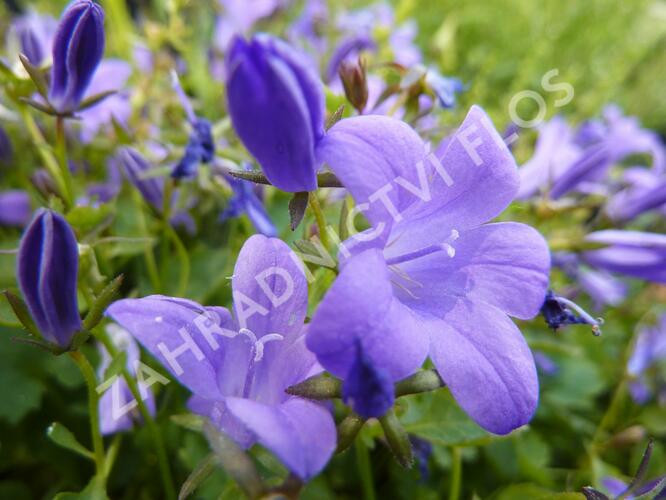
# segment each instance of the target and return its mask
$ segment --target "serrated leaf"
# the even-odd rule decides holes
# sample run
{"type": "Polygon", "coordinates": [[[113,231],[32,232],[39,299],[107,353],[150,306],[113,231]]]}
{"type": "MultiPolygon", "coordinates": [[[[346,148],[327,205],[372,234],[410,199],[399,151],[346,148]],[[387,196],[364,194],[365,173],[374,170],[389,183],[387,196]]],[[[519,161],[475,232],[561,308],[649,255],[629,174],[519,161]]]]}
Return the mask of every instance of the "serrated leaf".
{"type": "Polygon", "coordinates": [[[47,436],[55,443],[62,447],[81,455],[92,460],[94,458],[92,452],[80,444],[72,432],[63,425],[55,421],[46,431],[47,436]]]}
{"type": "Polygon", "coordinates": [[[330,116],[326,123],[325,129],[327,130],[327,131],[337,123],[342,117],[344,113],[345,108],[344,104],[340,104],[337,108],[335,112],[330,116]]]}

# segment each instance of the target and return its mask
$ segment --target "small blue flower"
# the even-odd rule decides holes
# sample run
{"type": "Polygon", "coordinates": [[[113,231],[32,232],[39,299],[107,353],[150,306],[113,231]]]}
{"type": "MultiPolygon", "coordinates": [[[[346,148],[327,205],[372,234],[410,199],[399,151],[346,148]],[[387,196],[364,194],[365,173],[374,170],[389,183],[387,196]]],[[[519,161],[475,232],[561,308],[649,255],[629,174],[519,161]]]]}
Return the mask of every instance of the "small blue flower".
{"type": "Polygon", "coordinates": [[[582,308],[572,301],[563,297],[556,295],[552,291],[548,291],[544,302],[541,309],[541,313],[549,327],[556,330],[565,325],[580,324],[591,324],[594,335],[601,335],[600,325],[604,322],[601,318],[594,318],[582,308]]]}

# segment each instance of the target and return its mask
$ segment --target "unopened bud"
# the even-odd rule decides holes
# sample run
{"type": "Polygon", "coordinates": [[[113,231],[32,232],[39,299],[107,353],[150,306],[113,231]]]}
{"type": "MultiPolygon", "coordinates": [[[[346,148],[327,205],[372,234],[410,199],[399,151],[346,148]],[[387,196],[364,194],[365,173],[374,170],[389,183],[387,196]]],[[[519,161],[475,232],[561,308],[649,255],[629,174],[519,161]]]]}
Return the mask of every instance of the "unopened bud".
{"type": "Polygon", "coordinates": [[[359,113],[362,113],[367,103],[368,97],[368,88],[366,68],[365,63],[361,57],[356,62],[348,61],[343,61],[340,65],[339,70],[339,74],[343,84],[346,96],[350,103],[356,108],[359,113]]]}

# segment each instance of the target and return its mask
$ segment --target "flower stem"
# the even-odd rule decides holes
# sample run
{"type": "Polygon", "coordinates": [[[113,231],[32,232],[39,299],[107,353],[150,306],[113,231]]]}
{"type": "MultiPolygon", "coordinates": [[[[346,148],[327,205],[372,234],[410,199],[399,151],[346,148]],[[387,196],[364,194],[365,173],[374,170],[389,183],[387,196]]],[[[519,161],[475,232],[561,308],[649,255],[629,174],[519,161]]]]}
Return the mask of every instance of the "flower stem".
{"type": "Polygon", "coordinates": [[[188,253],[182,241],[175,230],[174,230],[169,221],[165,220],[164,222],[165,226],[165,230],[167,234],[172,241],[174,245],[180,261],[180,277],[177,295],[181,297],[184,297],[187,291],[190,273],[190,262],[188,253]]]}
{"type": "Polygon", "coordinates": [[[64,118],[61,116],[56,116],[56,155],[59,161],[60,170],[65,186],[66,192],[65,196],[66,198],[65,202],[69,207],[73,206],[74,199],[73,194],[72,179],[68,161],[66,139],[64,123],[64,118]]]}
{"type": "Polygon", "coordinates": [[[104,477],[105,465],[105,456],[104,445],[99,425],[99,395],[97,391],[97,381],[94,371],[87,358],[79,351],[70,351],[69,354],[71,358],[77,365],[86,383],[88,394],[89,415],[91,427],[91,431],[97,476],[104,477]]]}
{"type": "Polygon", "coordinates": [[[53,150],[46,141],[40,129],[26,106],[21,104],[19,108],[22,119],[43,162],[47,170],[55,182],[66,208],[70,208],[72,198],[70,193],[68,184],[59,165],[58,161],[54,155],[53,150]]]}
{"type": "Polygon", "coordinates": [[[314,191],[309,193],[308,202],[311,209],[315,217],[319,232],[319,237],[323,246],[328,249],[328,236],[326,228],[326,223],[322,209],[318,199],[316,191],[314,191]]]}
{"type": "Polygon", "coordinates": [[[460,447],[455,446],[451,448],[452,465],[451,470],[451,480],[449,492],[449,500],[458,500],[460,496],[462,473],[462,453],[460,447]]]}
{"type": "MultiPolygon", "coordinates": [[[[143,420],[151,435],[155,448],[166,498],[172,500],[176,498],[175,490],[173,485],[173,481],[163,440],[154,420],[147,407],[140,392],[138,384],[134,377],[130,374],[125,366],[121,372],[137,404],[143,420]]],[[[118,350],[109,337],[101,328],[95,331],[96,336],[102,343],[113,360],[118,354],[118,350]]]]}
{"type": "Polygon", "coordinates": [[[355,443],[355,451],[358,468],[362,484],[363,495],[366,500],[375,500],[375,494],[372,473],[370,460],[368,450],[365,444],[361,439],[357,439],[355,443]]]}
{"type": "Polygon", "coordinates": [[[148,273],[154,292],[155,293],[162,293],[162,286],[158,268],[152,246],[152,238],[148,230],[147,223],[142,204],[138,197],[139,197],[138,193],[135,193],[134,197],[138,222],[142,235],[145,237],[147,241],[144,247],[144,256],[148,273]]]}

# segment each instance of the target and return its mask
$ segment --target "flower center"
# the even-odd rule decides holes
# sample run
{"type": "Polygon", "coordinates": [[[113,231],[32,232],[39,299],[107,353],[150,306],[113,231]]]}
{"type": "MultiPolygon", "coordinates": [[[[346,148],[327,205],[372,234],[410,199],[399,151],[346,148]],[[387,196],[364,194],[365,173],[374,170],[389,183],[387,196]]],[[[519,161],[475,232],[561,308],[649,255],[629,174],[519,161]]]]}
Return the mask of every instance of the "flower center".
{"type": "Polygon", "coordinates": [[[264,353],[264,347],[266,343],[273,341],[279,341],[284,340],[284,336],[277,333],[272,333],[265,335],[260,338],[257,338],[253,331],[247,328],[240,328],[237,335],[242,335],[248,338],[252,344],[251,349],[251,359],[246,374],[243,392],[243,397],[248,398],[250,394],[254,381],[257,363],[263,359],[264,353]]]}
{"type": "Polygon", "coordinates": [[[451,244],[459,238],[459,233],[457,230],[453,229],[447,239],[440,243],[431,245],[405,254],[390,258],[386,260],[387,265],[391,266],[410,261],[441,251],[445,251],[450,258],[454,257],[456,252],[454,247],[451,244]]]}

